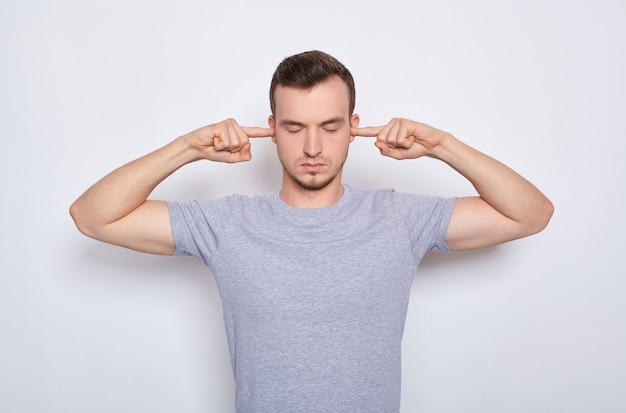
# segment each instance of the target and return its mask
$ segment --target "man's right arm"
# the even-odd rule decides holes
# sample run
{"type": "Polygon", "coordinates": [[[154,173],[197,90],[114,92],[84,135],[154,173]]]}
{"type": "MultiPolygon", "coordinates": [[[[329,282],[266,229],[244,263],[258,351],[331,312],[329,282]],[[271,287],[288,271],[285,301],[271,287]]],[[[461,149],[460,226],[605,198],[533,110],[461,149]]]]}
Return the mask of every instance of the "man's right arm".
{"type": "Polygon", "coordinates": [[[157,185],[183,165],[201,159],[232,163],[251,160],[249,137],[264,137],[273,135],[273,130],[264,128],[247,128],[239,126],[234,120],[229,119],[213,125],[206,126],[182,136],[165,146],[125,165],[108,174],[91,187],[70,206],[70,213],[77,227],[83,234],[101,241],[148,253],[171,255],[175,249],[166,202],[147,199],[150,194],[157,185]]]}

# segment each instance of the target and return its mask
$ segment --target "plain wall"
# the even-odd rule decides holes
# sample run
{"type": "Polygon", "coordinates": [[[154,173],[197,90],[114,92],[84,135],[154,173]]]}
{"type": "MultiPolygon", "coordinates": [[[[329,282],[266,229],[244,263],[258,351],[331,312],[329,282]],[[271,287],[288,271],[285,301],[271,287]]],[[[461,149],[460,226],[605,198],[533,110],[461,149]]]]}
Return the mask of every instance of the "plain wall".
{"type": "MultiPolygon", "coordinates": [[[[218,294],[211,274],[197,259],[146,255],[99,243],[77,233],[68,213],[69,204],[91,184],[116,167],[161,146],[185,132],[232,116],[243,124],[265,126],[269,110],[267,92],[272,71],[283,57],[305,50],[322,49],[336,56],[350,68],[357,82],[357,110],[364,125],[379,125],[398,115],[440,127],[521,172],[549,196],[557,208],[548,229],[535,236],[478,252],[428,255],[415,277],[403,345],[403,412],[623,412],[626,408],[626,326],[626,285],[622,254],[626,200],[626,56],[626,3],[619,1],[401,1],[369,2],[207,1],[3,1],[0,7],[0,94],[2,253],[0,284],[0,412],[232,412],[234,393],[218,294]]],[[[252,162],[234,165],[200,162],[181,169],[154,191],[157,198],[178,200],[213,197],[231,193],[258,194],[278,188],[281,174],[271,140],[254,140],[252,162]]],[[[474,194],[470,185],[447,166],[430,158],[403,162],[382,157],[367,138],[353,142],[343,181],[365,188],[393,187],[398,190],[445,196],[474,194]]]]}

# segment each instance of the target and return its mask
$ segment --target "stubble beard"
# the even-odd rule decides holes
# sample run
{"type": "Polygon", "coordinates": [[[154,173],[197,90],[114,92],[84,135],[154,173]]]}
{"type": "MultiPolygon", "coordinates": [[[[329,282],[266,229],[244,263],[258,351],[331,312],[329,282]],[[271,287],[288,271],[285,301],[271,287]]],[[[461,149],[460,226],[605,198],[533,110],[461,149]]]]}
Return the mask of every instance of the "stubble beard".
{"type": "Polygon", "coordinates": [[[327,179],[323,180],[318,179],[319,175],[314,173],[307,176],[308,179],[306,181],[295,176],[285,168],[284,169],[294,182],[300,187],[306,190],[315,191],[323,189],[336,179],[338,172],[328,177],[327,179]]]}
{"type": "Polygon", "coordinates": [[[334,170],[327,178],[322,180],[318,173],[310,173],[306,175],[306,180],[299,177],[292,173],[279,156],[279,159],[283,167],[283,171],[289,175],[293,182],[303,189],[311,191],[316,191],[324,189],[334,181],[340,174],[347,159],[347,151],[344,159],[340,162],[339,167],[334,170]]]}

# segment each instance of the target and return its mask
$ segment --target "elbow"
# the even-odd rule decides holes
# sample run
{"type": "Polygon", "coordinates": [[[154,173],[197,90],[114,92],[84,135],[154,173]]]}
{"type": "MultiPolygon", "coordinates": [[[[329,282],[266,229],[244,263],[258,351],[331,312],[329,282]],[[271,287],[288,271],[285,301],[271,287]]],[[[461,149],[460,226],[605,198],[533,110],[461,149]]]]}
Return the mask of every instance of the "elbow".
{"type": "Polygon", "coordinates": [[[542,216],[542,223],[541,230],[542,230],[547,226],[551,219],[554,213],[555,208],[553,203],[548,199],[546,198],[542,216]]]}
{"type": "Polygon", "coordinates": [[[81,219],[80,208],[76,201],[70,205],[69,212],[70,216],[72,219],[75,225],[80,232],[84,233],[82,228],[83,228],[82,220],[81,219]]]}
{"type": "Polygon", "coordinates": [[[551,219],[554,213],[554,205],[551,201],[546,198],[542,203],[542,205],[535,216],[534,224],[532,228],[532,231],[529,235],[543,231],[547,226],[551,219]]]}
{"type": "Polygon", "coordinates": [[[92,232],[88,224],[88,220],[85,217],[85,215],[81,209],[80,204],[76,201],[72,203],[69,209],[69,213],[77,229],[83,234],[90,237],[93,237],[92,232]]]}

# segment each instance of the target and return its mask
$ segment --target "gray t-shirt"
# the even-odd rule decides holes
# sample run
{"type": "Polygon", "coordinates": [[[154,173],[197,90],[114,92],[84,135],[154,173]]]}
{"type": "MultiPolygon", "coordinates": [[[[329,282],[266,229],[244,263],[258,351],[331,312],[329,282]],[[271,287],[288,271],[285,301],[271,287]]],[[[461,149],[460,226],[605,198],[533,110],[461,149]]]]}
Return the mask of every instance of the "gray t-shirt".
{"type": "Polygon", "coordinates": [[[400,193],[390,190],[361,190],[344,184],[344,196],[333,206],[316,209],[298,209],[283,203],[277,192],[251,197],[237,195],[211,200],[168,203],[177,255],[193,255],[204,261],[213,272],[221,295],[230,354],[236,385],[237,412],[398,412],[400,403],[400,359],[401,343],[412,278],[423,255],[430,250],[449,251],[444,242],[454,200],[400,193]]]}

